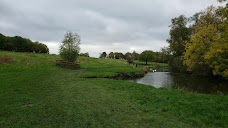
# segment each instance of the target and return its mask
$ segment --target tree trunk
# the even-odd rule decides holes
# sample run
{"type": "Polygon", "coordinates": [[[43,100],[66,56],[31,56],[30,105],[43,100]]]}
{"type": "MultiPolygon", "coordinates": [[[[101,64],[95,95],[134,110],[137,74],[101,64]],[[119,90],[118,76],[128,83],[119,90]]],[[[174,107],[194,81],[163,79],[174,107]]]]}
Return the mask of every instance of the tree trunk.
{"type": "Polygon", "coordinates": [[[147,59],[146,61],[146,66],[147,64],[147,59]]]}

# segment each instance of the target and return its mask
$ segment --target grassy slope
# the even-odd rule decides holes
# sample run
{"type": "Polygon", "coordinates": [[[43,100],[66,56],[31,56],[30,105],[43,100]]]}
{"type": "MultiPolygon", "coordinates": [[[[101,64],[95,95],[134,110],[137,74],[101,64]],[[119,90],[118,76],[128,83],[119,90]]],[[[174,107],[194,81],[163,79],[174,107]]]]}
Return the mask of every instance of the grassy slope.
{"type": "Polygon", "coordinates": [[[129,82],[107,79],[90,79],[80,78],[81,76],[106,75],[111,75],[123,71],[128,72],[140,70],[127,65],[123,61],[109,60],[86,58],[79,58],[82,68],[87,70],[84,72],[80,72],[59,68],[54,66],[55,60],[60,58],[58,56],[14,53],[4,52],[0,52],[0,56],[6,55],[14,60],[14,64],[0,64],[0,127],[89,127],[228,127],[228,96],[219,96],[199,94],[195,94],[176,90],[162,89],[156,89],[152,87],[129,82]]]}

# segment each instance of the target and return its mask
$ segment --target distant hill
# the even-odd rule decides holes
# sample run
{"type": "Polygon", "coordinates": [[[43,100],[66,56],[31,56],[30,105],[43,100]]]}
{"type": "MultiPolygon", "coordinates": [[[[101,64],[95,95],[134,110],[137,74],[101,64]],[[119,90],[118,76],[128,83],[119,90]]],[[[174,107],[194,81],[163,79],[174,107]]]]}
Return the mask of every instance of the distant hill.
{"type": "Polygon", "coordinates": [[[34,42],[29,39],[18,36],[11,37],[7,36],[4,35],[0,33],[0,50],[7,51],[24,52],[28,52],[45,53],[49,53],[49,51],[48,47],[44,44],[38,42],[34,42]]]}

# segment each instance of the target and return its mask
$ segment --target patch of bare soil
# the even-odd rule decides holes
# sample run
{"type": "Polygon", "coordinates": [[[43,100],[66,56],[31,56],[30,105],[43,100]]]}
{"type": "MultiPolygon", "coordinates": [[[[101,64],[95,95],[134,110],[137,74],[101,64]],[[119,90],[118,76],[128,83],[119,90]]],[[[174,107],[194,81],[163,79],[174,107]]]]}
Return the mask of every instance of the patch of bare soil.
{"type": "Polygon", "coordinates": [[[4,55],[5,56],[0,56],[0,64],[12,64],[16,62],[11,58],[11,57],[4,55]]]}
{"type": "Polygon", "coordinates": [[[56,60],[56,65],[61,67],[70,68],[80,68],[80,64],[78,64],[76,63],[63,60],[56,60]]]}

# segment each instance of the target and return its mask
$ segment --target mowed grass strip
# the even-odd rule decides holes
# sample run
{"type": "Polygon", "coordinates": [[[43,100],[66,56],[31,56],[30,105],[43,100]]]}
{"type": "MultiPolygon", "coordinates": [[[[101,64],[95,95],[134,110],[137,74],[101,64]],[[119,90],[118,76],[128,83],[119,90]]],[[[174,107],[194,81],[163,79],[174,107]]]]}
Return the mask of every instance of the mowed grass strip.
{"type": "MultiPolygon", "coordinates": [[[[228,127],[228,96],[220,96],[200,94],[191,93],[183,91],[168,89],[156,89],[152,87],[129,82],[107,79],[92,79],[80,78],[80,72],[75,72],[69,69],[60,68],[55,66],[54,63],[58,56],[44,55],[34,55],[19,53],[4,53],[17,61],[17,63],[11,64],[0,64],[1,68],[0,73],[0,127],[88,127],[228,127]],[[37,62],[31,65],[24,65],[27,59],[37,62]],[[19,60],[24,56],[25,62],[19,60]],[[21,66],[22,70],[16,67],[21,66]]],[[[98,65],[99,61],[106,61],[106,59],[101,59],[81,58],[81,64],[90,60],[91,67],[84,71],[89,74],[90,70],[96,70],[94,65],[98,65]]],[[[121,66],[131,70],[123,61],[118,61],[116,66],[121,66]]],[[[104,72],[107,71],[112,73],[112,69],[102,69],[101,63],[99,65],[100,71],[104,72]]],[[[110,65],[114,66],[114,60],[110,60],[110,65]]],[[[113,73],[118,72],[113,70],[113,73]]]]}

